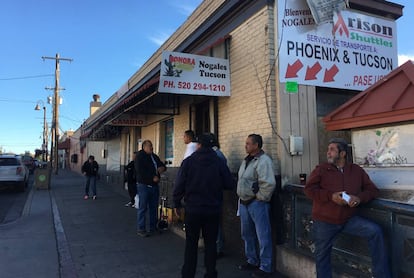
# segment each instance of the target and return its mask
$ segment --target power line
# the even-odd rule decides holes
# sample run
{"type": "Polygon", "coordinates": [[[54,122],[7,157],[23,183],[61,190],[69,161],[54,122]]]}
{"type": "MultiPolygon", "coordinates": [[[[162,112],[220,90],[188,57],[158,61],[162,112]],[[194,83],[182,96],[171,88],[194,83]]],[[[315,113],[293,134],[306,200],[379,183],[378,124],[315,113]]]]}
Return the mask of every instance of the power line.
{"type": "Polygon", "coordinates": [[[78,119],[74,119],[67,116],[61,115],[60,116],[60,117],[71,121],[73,122],[82,123],[84,122],[78,119]]]}
{"type": "Polygon", "coordinates": [[[0,78],[0,81],[18,80],[27,79],[39,78],[43,77],[46,77],[55,76],[52,74],[47,74],[43,75],[39,75],[27,76],[18,77],[4,78],[0,78]]]}
{"type": "Polygon", "coordinates": [[[36,101],[23,100],[15,99],[0,99],[0,102],[11,102],[26,103],[36,103],[36,101]]]}
{"type": "Polygon", "coordinates": [[[16,147],[36,147],[40,145],[42,144],[38,144],[32,143],[33,144],[19,143],[18,144],[12,143],[4,143],[6,144],[1,143],[0,146],[5,147],[11,148],[16,147]]]}

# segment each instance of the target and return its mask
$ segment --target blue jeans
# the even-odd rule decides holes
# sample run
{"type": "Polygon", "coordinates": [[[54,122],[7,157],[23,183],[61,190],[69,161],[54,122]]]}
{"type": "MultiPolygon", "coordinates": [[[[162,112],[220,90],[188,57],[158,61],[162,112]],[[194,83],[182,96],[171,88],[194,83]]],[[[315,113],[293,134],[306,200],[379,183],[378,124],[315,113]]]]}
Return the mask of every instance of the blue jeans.
{"type": "Polygon", "coordinates": [[[92,192],[95,197],[96,195],[96,176],[86,176],[86,182],[85,191],[85,195],[89,196],[89,192],[90,184],[92,188],[92,192]]]}
{"type": "Polygon", "coordinates": [[[313,228],[315,247],[317,277],[326,278],[332,277],[331,260],[331,254],[333,243],[337,234],[343,231],[344,232],[353,235],[359,236],[367,239],[372,259],[372,273],[374,277],[391,277],[388,265],[388,261],[387,252],[385,246],[381,227],[367,219],[358,216],[354,216],[345,223],[340,225],[327,223],[320,221],[314,221],[313,228]]]}
{"type": "Polygon", "coordinates": [[[240,203],[241,233],[242,237],[245,243],[245,253],[248,263],[254,265],[260,265],[260,269],[266,272],[272,272],[272,256],[273,258],[271,229],[269,211],[270,213],[270,203],[255,200],[247,206],[240,203]],[[256,245],[256,241],[258,239],[260,251],[257,252],[256,245]],[[259,261],[258,253],[260,254],[260,259],[259,261]]]}
{"type": "Polygon", "coordinates": [[[149,211],[149,226],[150,232],[156,231],[157,217],[157,211],[159,200],[159,186],[151,186],[143,184],[137,183],[137,191],[139,198],[139,207],[137,211],[137,227],[139,231],[146,231],[147,224],[146,217],[147,211],[149,211]]]}

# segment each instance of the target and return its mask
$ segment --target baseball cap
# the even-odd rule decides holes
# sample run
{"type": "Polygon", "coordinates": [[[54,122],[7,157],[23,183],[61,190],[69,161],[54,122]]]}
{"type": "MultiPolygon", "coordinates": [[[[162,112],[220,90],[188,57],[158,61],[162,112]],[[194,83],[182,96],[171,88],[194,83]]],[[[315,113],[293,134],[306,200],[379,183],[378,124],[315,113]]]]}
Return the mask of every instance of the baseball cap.
{"type": "Polygon", "coordinates": [[[202,147],[206,147],[210,148],[214,146],[215,139],[213,134],[209,133],[203,133],[203,134],[197,137],[196,140],[197,143],[201,144],[202,147]]]}

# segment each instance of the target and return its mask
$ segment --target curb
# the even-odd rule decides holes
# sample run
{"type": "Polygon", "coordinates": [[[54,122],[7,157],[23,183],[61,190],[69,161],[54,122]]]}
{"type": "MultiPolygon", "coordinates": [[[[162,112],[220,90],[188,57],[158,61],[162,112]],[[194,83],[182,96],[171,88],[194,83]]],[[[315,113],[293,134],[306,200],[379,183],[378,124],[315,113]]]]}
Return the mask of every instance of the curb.
{"type": "Polygon", "coordinates": [[[63,278],[69,277],[74,278],[78,278],[75,265],[73,261],[68,242],[65,233],[61,220],[57,204],[52,192],[48,192],[51,200],[53,220],[58,256],[60,277],[63,278]]]}
{"type": "Polygon", "coordinates": [[[30,191],[24,206],[22,213],[22,217],[27,216],[30,214],[30,210],[33,198],[34,192],[34,183],[33,183],[30,191]]]}
{"type": "Polygon", "coordinates": [[[30,210],[33,197],[34,194],[33,189],[34,191],[33,185],[28,195],[23,208],[22,212],[20,216],[11,221],[8,221],[8,215],[5,216],[3,223],[0,223],[0,229],[3,227],[7,227],[15,224],[19,222],[22,218],[22,217],[26,217],[30,214],[30,210]]]}

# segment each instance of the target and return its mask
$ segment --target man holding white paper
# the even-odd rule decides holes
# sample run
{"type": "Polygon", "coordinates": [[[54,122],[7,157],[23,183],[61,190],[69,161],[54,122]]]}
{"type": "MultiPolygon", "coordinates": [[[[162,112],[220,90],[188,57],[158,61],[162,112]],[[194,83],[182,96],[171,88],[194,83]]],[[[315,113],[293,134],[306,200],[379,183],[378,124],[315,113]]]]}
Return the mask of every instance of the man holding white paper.
{"type": "Polygon", "coordinates": [[[327,153],[327,163],[322,163],[315,168],[310,175],[305,186],[305,194],[313,200],[312,216],[313,220],[313,228],[315,247],[317,277],[332,277],[331,262],[331,252],[334,240],[338,233],[342,232],[366,238],[368,240],[372,261],[372,273],[374,277],[391,277],[388,265],[388,258],[384,242],[381,228],[375,223],[357,215],[357,207],[361,204],[367,203],[378,196],[379,190],[370,179],[367,173],[359,166],[352,163],[348,163],[346,159],[347,153],[347,142],[341,138],[334,138],[329,141],[327,153]]]}

